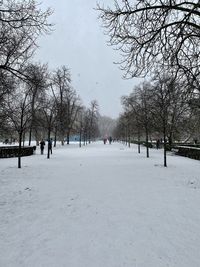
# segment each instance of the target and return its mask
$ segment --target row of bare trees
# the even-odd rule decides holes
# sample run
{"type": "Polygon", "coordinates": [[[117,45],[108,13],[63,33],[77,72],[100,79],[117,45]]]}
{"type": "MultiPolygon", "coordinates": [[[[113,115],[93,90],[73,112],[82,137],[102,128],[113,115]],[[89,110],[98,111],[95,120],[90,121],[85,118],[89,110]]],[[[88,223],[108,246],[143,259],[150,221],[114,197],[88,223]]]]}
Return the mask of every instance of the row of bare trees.
{"type": "Polygon", "coordinates": [[[170,73],[157,73],[150,82],[145,82],[135,87],[133,91],[130,95],[121,97],[124,110],[119,119],[115,132],[116,138],[124,140],[130,145],[130,140],[137,140],[138,144],[138,151],[140,154],[140,144],[144,143],[146,147],[146,156],[149,157],[149,143],[153,140],[163,140],[164,154],[164,165],[166,168],[167,164],[166,151],[171,149],[174,141],[181,141],[194,140],[199,138],[199,131],[200,129],[199,124],[200,116],[199,109],[195,103],[197,99],[195,94],[186,87],[184,79],[175,79],[170,73]]]}
{"type": "MultiPolygon", "coordinates": [[[[200,48],[199,44],[200,40],[200,0],[191,1],[177,0],[139,0],[135,1],[131,0],[117,0],[109,6],[104,6],[98,5],[97,8],[109,42],[115,49],[120,51],[122,58],[119,64],[124,73],[124,78],[143,77],[147,76],[152,78],[151,83],[146,83],[136,88],[134,93],[127,97],[123,97],[123,103],[125,110],[119,121],[118,127],[118,132],[123,131],[126,136],[131,130],[132,125],[137,128],[138,139],[144,133],[147,142],[152,131],[158,131],[163,136],[164,142],[164,164],[166,167],[166,135],[171,142],[174,134],[179,132],[182,136],[186,134],[190,135],[199,129],[200,85],[200,48]]],[[[149,156],[148,145],[147,147],[147,156],[149,156]]]]}
{"type": "MultiPolygon", "coordinates": [[[[35,0],[16,1],[10,0],[0,1],[0,103],[0,135],[1,139],[16,139],[19,143],[19,148],[18,167],[21,168],[21,151],[24,141],[28,139],[30,146],[32,140],[36,140],[38,145],[42,138],[47,139],[54,138],[54,147],[58,138],[63,144],[66,138],[69,145],[69,139],[71,134],[79,133],[85,144],[95,137],[98,131],[97,122],[98,116],[98,102],[92,101],[90,107],[86,108],[82,103],[71,83],[71,75],[69,69],[65,66],[60,67],[54,71],[50,71],[47,65],[39,63],[33,63],[32,60],[34,53],[37,48],[37,40],[40,35],[50,33],[52,29],[52,24],[48,23],[48,18],[52,13],[51,8],[43,11],[35,0]]],[[[49,148],[48,150],[48,158],[50,157],[49,148]]]]}
{"type": "MultiPolygon", "coordinates": [[[[29,145],[31,145],[31,140],[36,140],[38,145],[41,138],[50,139],[53,135],[54,141],[54,146],[56,146],[56,140],[60,139],[63,145],[66,138],[67,144],[69,144],[69,138],[71,134],[79,134],[80,132],[85,142],[89,141],[97,135],[98,131],[97,123],[98,117],[98,105],[96,101],[92,101],[89,108],[84,107],[73,86],[72,88],[70,71],[64,66],[50,73],[46,65],[36,65],[30,64],[26,70],[26,75],[30,77],[28,82],[12,76],[12,82],[8,79],[6,84],[11,86],[9,93],[5,93],[3,98],[1,101],[1,110],[0,114],[1,118],[1,135],[12,138],[15,137],[19,142],[19,154],[20,156],[21,146],[25,139],[29,138],[29,145]]],[[[19,166],[21,166],[20,162],[21,160],[19,156],[19,166]]],[[[48,158],[50,157],[49,150],[48,152],[48,158]]]]}
{"type": "Polygon", "coordinates": [[[34,109],[35,95],[37,85],[33,73],[33,66],[30,70],[30,61],[37,47],[37,40],[40,35],[50,33],[52,26],[48,21],[49,16],[52,14],[52,10],[48,8],[47,10],[43,11],[35,0],[16,1],[10,0],[0,1],[0,78],[0,124],[1,122],[0,134],[9,133],[14,136],[17,131],[19,142],[19,155],[18,166],[21,167],[21,143],[23,135],[32,117],[31,113],[26,111],[30,110],[30,101],[32,104],[32,113],[34,109]],[[33,80],[34,78],[34,87],[33,85],[33,80]]]}

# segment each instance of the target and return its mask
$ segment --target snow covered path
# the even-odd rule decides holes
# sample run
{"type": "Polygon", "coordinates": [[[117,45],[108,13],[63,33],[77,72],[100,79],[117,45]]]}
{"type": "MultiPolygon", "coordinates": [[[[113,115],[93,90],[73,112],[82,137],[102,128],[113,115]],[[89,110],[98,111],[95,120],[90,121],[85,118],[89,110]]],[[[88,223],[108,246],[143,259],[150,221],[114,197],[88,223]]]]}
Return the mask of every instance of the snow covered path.
{"type": "Polygon", "coordinates": [[[172,155],[168,157],[169,168],[162,167],[163,160],[162,151],[150,150],[151,158],[146,159],[144,150],[138,156],[135,145],[130,149],[120,144],[104,145],[100,142],[80,148],[74,145],[56,148],[50,160],[46,160],[46,155],[38,155],[22,158],[22,169],[17,169],[17,159],[0,159],[0,267],[124,267],[200,267],[200,162],[193,160],[172,155]]]}

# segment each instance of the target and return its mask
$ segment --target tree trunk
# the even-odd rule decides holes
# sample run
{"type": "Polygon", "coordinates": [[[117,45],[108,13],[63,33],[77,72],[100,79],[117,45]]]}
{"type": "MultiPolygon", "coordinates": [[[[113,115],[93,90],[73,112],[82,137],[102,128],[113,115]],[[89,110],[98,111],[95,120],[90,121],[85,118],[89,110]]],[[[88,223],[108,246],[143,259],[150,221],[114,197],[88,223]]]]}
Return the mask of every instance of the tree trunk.
{"type": "Polygon", "coordinates": [[[82,139],[82,132],[80,128],[79,142],[79,147],[81,147],[81,141],[82,143],[81,137],[82,139]]]}
{"type": "Polygon", "coordinates": [[[91,133],[89,129],[88,138],[88,142],[90,145],[91,141],[91,133]]]}
{"type": "Polygon", "coordinates": [[[148,130],[146,127],[146,155],[148,159],[149,157],[149,148],[148,141],[149,141],[148,138],[149,140],[148,135],[148,130]]]}
{"type": "Polygon", "coordinates": [[[25,131],[22,136],[23,136],[23,148],[25,145],[25,131]]]}
{"type": "Polygon", "coordinates": [[[85,147],[85,131],[83,134],[83,144],[85,147]]]}
{"type": "MultiPolygon", "coordinates": [[[[47,159],[50,159],[50,152],[49,143],[47,145],[48,146],[47,159]]],[[[48,132],[48,142],[49,142],[50,138],[51,131],[49,127],[48,132]]]]}
{"type": "Polygon", "coordinates": [[[55,133],[54,140],[54,147],[56,147],[57,139],[57,137],[55,133]]]}
{"type": "Polygon", "coordinates": [[[31,125],[29,132],[29,145],[28,143],[29,147],[31,145],[32,133],[32,127],[31,125]]]}
{"type": "Polygon", "coordinates": [[[36,142],[36,146],[39,146],[39,138],[37,129],[35,129],[35,136],[36,142]]]}
{"type": "Polygon", "coordinates": [[[164,167],[167,167],[167,155],[166,154],[167,148],[166,144],[167,146],[166,139],[166,131],[165,122],[164,125],[163,130],[164,144],[164,167]]]}
{"type": "Polygon", "coordinates": [[[54,147],[56,147],[57,137],[57,129],[56,127],[54,134],[54,147]]]}
{"type": "Polygon", "coordinates": [[[125,131],[125,143],[127,147],[128,144],[128,131],[126,126],[125,131]]]}
{"type": "Polygon", "coordinates": [[[171,152],[172,146],[173,141],[172,143],[173,140],[173,136],[172,138],[173,134],[171,131],[168,138],[169,142],[169,149],[171,152]]]}
{"type": "Polygon", "coordinates": [[[86,146],[88,143],[88,136],[86,132],[85,138],[86,146]]]}
{"type": "Polygon", "coordinates": [[[34,109],[35,103],[35,99],[37,92],[37,87],[36,90],[34,92],[32,100],[31,109],[31,114],[32,114],[30,127],[29,136],[29,147],[31,144],[32,135],[33,123],[34,125],[33,121],[34,123],[35,114],[34,109]]]}
{"type": "Polygon", "coordinates": [[[21,147],[22,141],[22,132],[20,132],[19,135],[19,141],[18,156],[18,168],[21,168],[21,149],[22,145],[21,147]]]}
{"type": "Polygon", "coordinates": [[[138,131],[138,153],[140,153],[140,133],[138,131]]]}
{"type": "Polygon", "coordinates": [[[69,145],[70,132],[68,129],[67,134],[67,145],[69,145]]]}

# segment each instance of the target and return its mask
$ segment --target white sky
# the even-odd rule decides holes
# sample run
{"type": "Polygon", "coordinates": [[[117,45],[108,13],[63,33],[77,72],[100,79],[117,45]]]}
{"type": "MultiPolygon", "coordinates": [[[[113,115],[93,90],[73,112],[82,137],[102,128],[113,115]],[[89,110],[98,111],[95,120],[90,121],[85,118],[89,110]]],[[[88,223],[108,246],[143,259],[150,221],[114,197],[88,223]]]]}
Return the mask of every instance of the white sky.
{"type": "Polygon", "coordinates": [[[100,20],[98,20],[98,12],[94,10],[97,1],[93,0],[44,0],[41,8],[52,7],[54,12],[49,21],[55,24],[54,31],[51,35],[40,38],[39,43],[40,47],[36,55],[36,60],[49,64],[50,69],[55,69],[65,64],[71,70],[73,86],[87,107],[90,101],[96,99],[99,103],[101,115],[105,115],[116,118],[121,110],[120,96],[129,94],[134,86],[138,81],[137,79],[131,80],[124,80],[121,78],[123,74],[118,65],[112,64],[120,59],[119,51],[114,51],[112,47],[108,46],[106,42],[107,37],[103,33],[100,20]]]}

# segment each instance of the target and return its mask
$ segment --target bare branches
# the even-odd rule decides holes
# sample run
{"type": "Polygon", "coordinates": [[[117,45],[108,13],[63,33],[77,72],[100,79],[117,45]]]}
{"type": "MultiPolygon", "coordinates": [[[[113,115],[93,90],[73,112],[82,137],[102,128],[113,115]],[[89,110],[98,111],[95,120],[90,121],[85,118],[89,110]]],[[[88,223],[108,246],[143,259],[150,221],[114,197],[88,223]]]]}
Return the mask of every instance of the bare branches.
{"type": "Polygon", "coordinates": [[[67,66],[61,66],[63,67],[57,69],[53,74],[51,88],[56,102],[57,114],[57,124],[58,132],[59,132],[62,143],[64,146],[64,141],[66,134],[67,136],[67,142],[69,145],[69,137],[70,133],[73,128],[75,121],[77,118],[78,112],[80,108],[80,100],[76,93],[71,84],[71,75],[69,69],[65,67],[67,66]]]}
{"type": "Polygon", "coordinates": [[[16,76],[24,78],[23,67],[26,62],[30,59],[34,52],[37,47],[36,43],[38,36],[42,34],[46,34],[50,33],[52,25],[47,21],[52,12],[49,8],[45,11],[42,11],[36,1],[34,0],[18,1],[8,0],[6,1],[1,1],[0,6],[0,68],[10,72],[16,76]]]}
{"type": "Polygon", "coordinates": [[[179,0],[169,1],[170,0],[158,1],[148,0],[144,1],[140,0],[134,5],[128,1],[116,1],[115,8],[103,8],[99,6],[97,8],[100,12],[99,18],[102,20],[105,31],[109,38],[110,44],[122,51],[123,58],[120,63],[125,77],[129,78],[134,76],[145,75],[153,69],[157,65],[170,65],[182,67],[190,65],[193,68],[199,68],[199,54],[200,24],[200,5],[198,0],[192,2],[179,0]],[[198,60],[193,63],[195,56],[198,60]]]}

